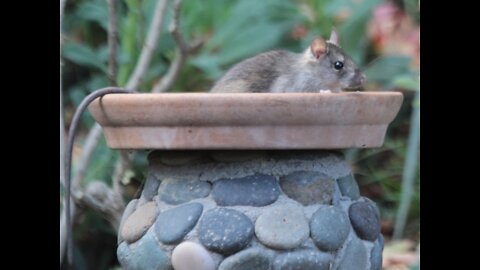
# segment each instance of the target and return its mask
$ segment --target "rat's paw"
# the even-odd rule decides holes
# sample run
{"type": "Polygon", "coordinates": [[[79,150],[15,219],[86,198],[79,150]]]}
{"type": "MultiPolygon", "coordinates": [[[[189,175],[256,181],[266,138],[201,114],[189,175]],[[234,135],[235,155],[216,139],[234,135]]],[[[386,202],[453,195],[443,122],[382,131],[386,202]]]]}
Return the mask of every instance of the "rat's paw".
{"type": "Polygon", "coordinates": [[[319,93],[332,93],[331,90],[325,90],[321,89],[320,91],[319,89],[319,93]]]}

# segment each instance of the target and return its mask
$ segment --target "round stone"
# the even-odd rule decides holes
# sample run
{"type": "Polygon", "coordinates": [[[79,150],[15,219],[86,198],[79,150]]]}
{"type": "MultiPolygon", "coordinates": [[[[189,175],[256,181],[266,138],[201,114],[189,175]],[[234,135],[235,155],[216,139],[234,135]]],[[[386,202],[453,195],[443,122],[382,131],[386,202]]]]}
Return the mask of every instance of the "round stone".
{"type": "Polygon", "coordinates": [[[211,189],[211,185],[209,182],[196,180],[194,179],[189,180],[168,178],[164,179],[160,185],[158,192],[161,200],[167,203],[176,205],[181,203],[188,202],[194,199],[207,197],[209,194],[211,189]]]}
{"type": "Polygon", "coordinates": [[[172,266],[169,258],[165,252],[160,247],[154,238],[152,234],[148,233],[138,241],[130,245],[123,241],[117,248],[117,256],[120,263],[125,269],[146,270],[146,269],[167,270],[172,270],[172,266]]]}
{"type": "Polygon", "coordinates": [[[334,192],[335,192],[335,181],[331,178],[322,173],[310,171],[297,171],[280,178],[280,185],[285,194],[292,199],[297,201],[306,206],[319,203],[322,204],[331,204],[334,192]]]}
{"type": "MultiPolygon", "coordinates": [[[[126,206],[122,215],[119,227],[120,229],[123,228],[123,225],[125,221],[135,210],[137,206],[138,200],[139,199],[132,199],[126,206]]],[[[124,240],[122,237],[122,233],[117,233],[117,244],[118,244],[124,240]]]]}
{"type": "Polygon", "coordinates": [[[338,179],[337,182],[342,195],[351,198],[352,200],[356,200],[361,197],[360,196],[359,188],[352,174],[349,174],[345,176],[338,179]]]}
{"type": "Polygon", "coordinates": [[[307,239],[309,235],[309,228],[308,221],[304,214],[302,209],[299,207],[291,205],[283,205],[268,209],[266,209],[257,219],[255,225],[255,233],[259,241],[270,247],[278,249],[291,249],[297,247],[307,239]]]}
{"type": "Polygon", "coordinates": [[[381,270],[382,268],[382,254],[384,246],[384,239],[382,235],[380,234],[376,241],[375,240],[374,246],[372,249],[370,257],[370,263],[371,265],[370,270],[381,270]]]}
{"type": "Polygon", "coordinates": [[[175,248],[172,253],[172,263],[175,270],[193,270],[191,269],[200,270],[215,270],[215,264],[212,258],[208,252],[204,247],[199,244],[187,241],[183,242],[176,247],[175,248]]]}
{"type": "Polygon", "coordinates": [[[361,240],[355,237],[354,236],[348,244],[346,248],[344,257],[340,263],[338,270],[353,270],[366,269],[367,265],[367,251],[361,240]]]}
{"type": "Polygon", "coordinates": [[[155,195],[157,195],[158,188],[160,184],[160,181],[152,174],[150,174],[147,179],[144,186],[141,197],[145,200],[147,201],[151,201],[155,195]]]}
{"type": "Polygon", "coordinates": [[[212,194],[213,198],[218,205],[223,206],[250,205],[248,206],[265,206],[271,204],[277,200],[280,193],[279,187],[275,177],[269,175],[259,174],[239,178],[229,179],[223,179],[216,181],[213,186],[212,194]]]}
{"type": "Polygon", "coordinates": [[[119,261],[122,266],[126,266],[128,264],[128,260],[131,255],[131,252],[129,247],[127,243],[126,242],[122,242],[122,243],[118,245],[117,250],[117,257],[119,261]]]}
{"type": "Polygon", "coordinates": [[[157,215],[157,208],[155,202],[149,202],[137,208],[125,221],[121,230],[121,237],[126,241],[130,243],[135,241],[139,239],[150,227],[154,222],[157,215]]]}
{"type": "Polygon", "coordinates": [[[318,248],[325,251],[335,251],[343,245],[350,231],[350,223],[346,214],[342,210],[342,209],[336,206],[325,206],[319,208],[312,216],[310,223],[311,237],[318,248]]]}
{"type": "Polygon", "coordinates": [[[282,253],[276,257],[273,263],[273,270],[329,270],[333,257],[329,254],[310,249],[304,250],[298,250],[290,252],[282,253]]]}
{"type": "Polygon", "coordinates": [[[222,208],[217,208],[206,211],[200,222],[198,230],[199,238],[200,242],[208,249],[217,252],[225,254],[230,254],[242,249],[251,241],[254,233],[253,225],[251,221],[247,216],[240,212],[232,209],[222,208]]]}
{"type": "Polygon", "coordinates": [[[160,241],[166,244],[174,244],[180,242],[184,237],[187,233],[191,231],[197,222],[203,210],[203,205],[199,203],[191,203],[189,204],[183,205],[160,213],[155,223],[155,232],[157,236],[160,241]]]}
{"type": "Polygon", "coordinates": [[[264,250],[257,248],[251,248],[246,250],[241,251],[223,260],[219,266],[218,270],[270,270],[270,262],[268,254],[264,250]]]}
{"type": "Polygon", "coordinates": [[[349,214],[352,225],[358,237],[365,240],[371,241],[375,241],[380,233],[380,221],[379,216],[375,208],[371,203],[365,202],[356,202],[350,206],[349,210],[349,214]]]}

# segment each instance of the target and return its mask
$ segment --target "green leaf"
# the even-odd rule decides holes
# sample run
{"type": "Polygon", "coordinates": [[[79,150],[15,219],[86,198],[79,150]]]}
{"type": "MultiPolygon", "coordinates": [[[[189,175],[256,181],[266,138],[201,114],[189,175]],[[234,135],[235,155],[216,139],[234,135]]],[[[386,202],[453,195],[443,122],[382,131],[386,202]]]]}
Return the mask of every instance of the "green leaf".
{"type": "Polygon", "coordinates": [[[88,93],[87,92],[84,84],[80,84],[82,85],[77,85],[70,87],[69,91],[67,92],[68,100],[72,102],[75,107],[79,107],[78,106],[88,93]]]}
{"type": "Polygon", "coordinates": [[[418,74],[411,74],[409,75],[404,75],[396,77],[393,81],[393,86],[409,90],[414,90],[418,91],[420,88],[420,83],[418,74]]]}
{"type": "Polygon", "coordinates": [[[77,15],[82,19],[88,21],[92,21],[97,22],[106,32],[108,29],[108,12],[107,1],[102,1],[86,2],[81,3],[77,11],[77,15]]]}
{"type": "Polygon", "coordinates": [[[255,27],[247,28],[239,32],[233,37],[222,44],[225,49],[219,53],[219,64],[222,65],[229,64],[241,59],[254,55],[272,48],[276,44],[277,44],[284,31],[285,25],[275,25],[271,23],[262,22],[255,25],[255,27]],[[255,43],[251,41],[255,39],[255,43]]]}
{"type": "Polygon", "coordinates": [[[102,136],[99,143],[94,151],[91,159],[90,164],[85,176],[85,183],[87,184],[93,181],[99,180],[105,182],[108,186],[111,182],[111,179],[117,159],[119,153],[110,149],[106,144],[104,137],[102,136]]]}
{"type": "Polygon", "coordinates": [[[144,85],[148,85],[146,86],[149,87],[149,84],[152,83],[153,80],[157,80],[161,78],[161,74],[162,76],[166,73],[168,66],[167,66],[162,62],[158,61],[153,63],[152,63],[150,67],[145,76],[144,81],[145,81],[144,85]]]}
{"type": "Polygon", "coordinates": [[[420,264],[418,263],[414,263],[416,264],[411,265],[409,269],[412,270],[420,270],[420,264]]]}
{"type": "MultiPolygon", "coordinates": [[[[272,2],[271,0],[257,1],[252,1],[249,0],[245,1],[239,1],[225,14],[230,15],[225,20],[217,22],[220,24],[214,26],[215,30],[214,35],[207,45],[208,48],[214,48],[219,46],[224,47],[232,43],[232,40],[238,40],[240,36],[245,36],[244,31],[256,31],[251,29],[253,29],[257,27],[259,23],[271,23],[271,17],[275,15],[275,10],[283,10],[285,9],[284,5],[279,6],[277,1],[272,2]],[[242,14],[242,16],[235,15],[237,14],[242,14]],[[242,29],[242,32],[237,30],[242,29]],[[253,5],[256,8],[252,8],[253,5]]],[[[261,36],[257,36],[247,41],[250,43],[261,43],[258,39],[263,37],[261,36]]],[[[271,25],[271,30],[275,29],[276,25],[271,25]]]]}
{"type": "Polygon", "coordinates": [[[211,78],[217,78],[222,74],[220,67],[230,65],[246,58],[273,48],[279,41],[285,29],[285,25],[275,25],[271,23],[263,22],[258,22],[255,27],[248,28],[225,40],[221,45],[222,49],[216,54],[205,52],[196,57],[191,60],[191,63],[200,68],[211,78]],[[255,39],[255,43],[251,41],[255,39]]]}
{"type": "Polygon", "coordinates": [[[367,24],[371,18],[372,11],[378,4],[381,0],[373,0],[353,1],[349,4],[351,7],[351,16],[339,27],[340,44],[344,50],[348,53],[357,64],[361,66],[363,64],[366,50],[365,49],[367,41],[366,28],[367,30],[367,24]]]}
{"type": "Polygon", "coordinates": [[[82,44],[76,43],[66,43],[63,47],[63,54],[62,52],[63,57],[81,66],[87,67],[91,67],[96,68],[106,73],[107,72],[107,68],[105,63],[101,61],[99,55],[95,51],[88,47],[82,44]]]}
{"type": "Polygon", "coordinates": [[[325,14],[333,17],[342,11],[345,10],[351,11],[354,4],[354,1],[352,0],[337,0],[335,1],[330,1],[330,3],[326,5],[325,10],[325,14]]]}
{"type": "Polygon", "coordinates": [[[404,5],[408,15],[416,21],[419,22],[420,13],[419,6],[419,0],[404,0],[404,5]]]}
{"type": "Polygon", "coordinates": [[[410,62],[410,58],[406,56],[384,56],[379,58],[373,62],[365,69],[365,73],[369,81],[373,81],[385,86],[391,86],[394,79],[400,76],[404,76],[411,73],[409,67],[410,62]]]}
{"type": "Polygon", "coordinates": [[[145,2],[134,0],[124,0],[127,7],[127,13],[125,18],[124,16],[119,26],[120,36],[120,57],[122,60],[122,65],[119,65],[119,69],[117,77],[118,84],[121,86],[125,86],[131,73],[133,70],[141,50],[141,47],[144,41],[144,32],[148,31],[151,15],[154,9],[154,1],[149,0],[145,2]],[[148,7],[150,12],[142,13],[142,3],[144,7],[148,7]]]}
{"type": "Polygon", "coordinates": [[[198,68],[202,70],[207,78],[211,79],[215,79],[221,76],[222,75],[222,71],[219,67],[218,61],[218,55],[213,55],[203,54],[189,60],[189,63],[198,68]]]}
{"type": "MultiPolygon", "coordinates": [[[[98,56],[99,60],[104,63],[108,63],[109,57],[109,52],[108,45],[109,44],[105,43],[100,46],[95,51],[98,56]]],[[[118,60],[118,55],[117,58],[118,60]]]]}
{"type": "Polygon", "coordinates": [[[95,75],[91,77],[85,84],[88,90],[88,92],[92,92],[97,89],[105,87],[109,85],[109,83],[106,76],[102,75],[95,75]]]}

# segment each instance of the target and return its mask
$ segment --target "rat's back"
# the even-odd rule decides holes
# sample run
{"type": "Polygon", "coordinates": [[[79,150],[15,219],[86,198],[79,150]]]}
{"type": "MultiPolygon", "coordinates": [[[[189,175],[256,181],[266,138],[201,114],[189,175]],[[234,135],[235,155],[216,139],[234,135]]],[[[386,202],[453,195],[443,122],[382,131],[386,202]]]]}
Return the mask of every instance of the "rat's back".
{"type": "Polygon", "coordinates": [[[276,50],[263,53],[251,58],[245,60],[232,67],[223,77],[218,80],[210,91],[213,92],[268,92],[273,82],[281,75],[287,72],[289,65],[296,59],[294,53],[282,50],[276,50]]]}

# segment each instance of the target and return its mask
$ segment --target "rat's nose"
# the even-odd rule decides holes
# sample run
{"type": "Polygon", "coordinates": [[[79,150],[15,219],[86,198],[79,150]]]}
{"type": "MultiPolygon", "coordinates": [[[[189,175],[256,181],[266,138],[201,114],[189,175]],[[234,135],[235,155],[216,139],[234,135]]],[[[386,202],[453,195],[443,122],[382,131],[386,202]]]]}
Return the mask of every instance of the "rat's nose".
{"type": "Polygon", "coordinates": [[[355,86],[359,86],[363,85],[366,81],[366,75],[358,69],[356,69],[355,72],[355,74],[352,81],[354,85],[355,86]]]}
{"type": "Polygon", "coordinates": [[[360,80],[360,84],[364,84],[366,81],[366,75],[363,73],[361,73],[360,80]]]}

